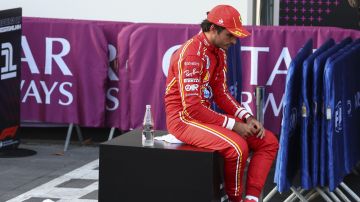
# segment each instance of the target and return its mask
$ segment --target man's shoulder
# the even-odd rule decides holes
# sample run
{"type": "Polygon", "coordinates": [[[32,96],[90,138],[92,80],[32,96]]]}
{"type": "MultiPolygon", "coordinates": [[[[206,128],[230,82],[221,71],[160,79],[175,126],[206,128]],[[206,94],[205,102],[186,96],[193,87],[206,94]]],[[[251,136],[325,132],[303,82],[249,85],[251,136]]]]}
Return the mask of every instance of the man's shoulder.
{"type": "Polygon", "coordinates": [[[184,55],[189,56],[193,55],[194,56],[199,56],[200,54],[202,43],[199,39],[195,36],[184,43],[182,47],[183,50],[181,51],[184,51],[184,55]]]}

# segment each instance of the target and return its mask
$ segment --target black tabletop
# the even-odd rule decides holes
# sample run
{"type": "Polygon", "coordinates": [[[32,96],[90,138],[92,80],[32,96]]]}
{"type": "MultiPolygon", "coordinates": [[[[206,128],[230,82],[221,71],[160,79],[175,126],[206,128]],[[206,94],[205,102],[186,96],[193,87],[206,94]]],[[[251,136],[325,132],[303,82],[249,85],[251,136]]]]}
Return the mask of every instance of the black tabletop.
{"type": "MultiPolygon", "coordinates": [[[[180,144],[168,143],[164,141],[156,140],[154,142],[154,146],[150,147],[146,147],[142,146],[141,130],[133,130],[129,132],[119,136],[109,141],[102,143],[103,146],[109,145],[131,147],[139,147],[153,149],[162,149],[181,150],[188,151],[209,152],[214,152],[214,150],[212,150],[201,148],[186,144],[180,144]]],[[[160,136],[168,134],[168,132],[166,131],[155,131],[155,136],[160,136]]]]}

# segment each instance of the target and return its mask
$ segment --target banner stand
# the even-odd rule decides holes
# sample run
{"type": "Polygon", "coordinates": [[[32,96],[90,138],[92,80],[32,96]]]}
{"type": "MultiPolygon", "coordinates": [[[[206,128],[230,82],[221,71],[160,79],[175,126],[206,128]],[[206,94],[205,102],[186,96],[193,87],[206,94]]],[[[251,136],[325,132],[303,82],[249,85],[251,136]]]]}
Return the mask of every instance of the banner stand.
{"type": "MultiPolygon", "coordinates": [[[[78,138],[78,139],[81,145],[84,145],[84,139],[81,130],[80,126],[76,124],[72,123],[68,125],[62,124],[45,123],[31,122],[21,122],[21,127],[66,127],[68,128],[67,131],[64,146],[63,152],[66,152],[68,149],[70,142],[74,125],[78,138]]],[[[63,155],[63,153],[59,153],[59,155],[63,155]]]]}
{"type": "Polygon", "coordinates": [[[114,127],[112,127],[109,134],[108,139],[108,141],[112,139],[116,128],[114,127]]]}
{"type": "Polygon", "coordinates": [[[66,138],[64,146],[64,152],[66,152],[70,143],[70,141],[72,133],[73,128],[75,125],[75,127],[79,141],[80,141],[81,145],[84,145],[84,142],[82,134],[79,126],[76,124],[70,123],[72,124],[69,124],[66,138]]]}

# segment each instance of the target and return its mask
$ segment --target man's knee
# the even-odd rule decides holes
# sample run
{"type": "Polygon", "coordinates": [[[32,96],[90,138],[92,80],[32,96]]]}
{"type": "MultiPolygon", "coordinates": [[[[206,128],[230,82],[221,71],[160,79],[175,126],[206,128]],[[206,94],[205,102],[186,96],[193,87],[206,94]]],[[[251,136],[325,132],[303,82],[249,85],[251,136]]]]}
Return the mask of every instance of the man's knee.
{"type": "Polygon", "coordinates": [[[244,141],[237,141],[235,140],[231,142],[233,143],[229,145],[227,155],[228,153],[227,157],[230,158],[236,159],[237,158],[240,156],[242,158],[246,160],[248,156],[249,150],[247,143],[244,141]]]}
{"type": "Polygon", "coordinates": [[[279,145],[277,137],[270,131],[266,130],[265,132],[266,134],[264,135],[268,137],[263,139],[265,140],[265,146],[267,150],[274,152],[275,155],[278,150],[279,146],[279,145]]]}

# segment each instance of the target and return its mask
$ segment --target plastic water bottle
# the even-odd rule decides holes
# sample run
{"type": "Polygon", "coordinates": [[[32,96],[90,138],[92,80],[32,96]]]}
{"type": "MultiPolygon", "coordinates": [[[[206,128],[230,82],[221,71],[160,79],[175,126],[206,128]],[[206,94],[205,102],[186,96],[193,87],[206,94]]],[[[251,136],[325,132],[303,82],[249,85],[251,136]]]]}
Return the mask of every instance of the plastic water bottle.
{"type": "Polygon", "coordinates": [[[153,119],[151,111],[151,107],[150,105],[146,105],[146,109],[143,124],[143,129],[142,133],[143,137],[143,146],[153,146],[154,144],[154,128],[153,130],[154,124],[153,119]]]}

